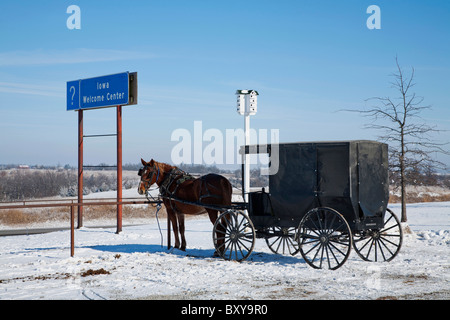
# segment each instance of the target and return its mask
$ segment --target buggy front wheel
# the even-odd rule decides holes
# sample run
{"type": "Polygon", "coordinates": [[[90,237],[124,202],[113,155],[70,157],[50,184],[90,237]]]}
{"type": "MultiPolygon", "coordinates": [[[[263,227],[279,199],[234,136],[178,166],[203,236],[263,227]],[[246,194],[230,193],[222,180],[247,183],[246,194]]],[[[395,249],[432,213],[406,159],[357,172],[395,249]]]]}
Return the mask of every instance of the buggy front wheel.
{"type": "Polygon", "coordinates": [[[345,219],[340,213],[333,209],[329,208],[314,208],[306,213],[299,225],[297,237],[299,244],[299,249],[302,256],[307,263],[314,268],[318,269],[327,268],[333,270],[337,269],[343,265],[349,256],[352,245],[352,239],[350,227],[345,219]]]}
{"type": "Polygon", "coordinates": [[[216,251],[216,253],[226,260],[243,261],[249,257],[254,247],[256,239],[255,229],[252,222],[247,215],[240,211],[234,210],[227,210],[219,216],[214,225],[213,230],[213,240],[216,251]]]}

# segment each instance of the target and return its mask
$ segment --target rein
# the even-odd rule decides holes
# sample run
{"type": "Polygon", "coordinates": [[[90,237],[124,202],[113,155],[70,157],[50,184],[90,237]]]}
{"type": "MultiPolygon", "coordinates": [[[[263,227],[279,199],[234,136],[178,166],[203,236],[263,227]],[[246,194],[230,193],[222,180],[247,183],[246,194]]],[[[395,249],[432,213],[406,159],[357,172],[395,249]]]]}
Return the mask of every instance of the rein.
{"type": "MultiPolygon", "coordinates": [[[[148,201],[152,202],[152,201],[157,203],[156,206],[156,218],[160,235],[161,241],[161,247],[163,247],[163,237],[159,221],[158,213],[162,207],[162,201],[160,196],[159,194],[157,199],[155,199],[150,193],[150,184],[152,180],[156,170],[152,170],[152,174],[149,179],[145,179],[144,180],[143,175],[148,167],[146,166],[138,171],[138,175],[141,176],[141,181],[142,181],[147,184],[146,185],[145,190],[145,195],[148,201]]],[[[155,183],[159,180],[160,170],[158,166],[158,168],[155,183]]]]}

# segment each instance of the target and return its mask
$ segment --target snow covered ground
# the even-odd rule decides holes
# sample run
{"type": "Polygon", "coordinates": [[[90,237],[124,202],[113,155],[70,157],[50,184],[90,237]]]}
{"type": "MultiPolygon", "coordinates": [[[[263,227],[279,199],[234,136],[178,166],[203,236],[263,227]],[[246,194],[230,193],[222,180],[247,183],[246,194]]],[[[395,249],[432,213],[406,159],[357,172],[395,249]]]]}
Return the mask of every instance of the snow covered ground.
{"type": "MultiPolygon", "coordinates": [[[[343,267],[335,271],[311,269],[300,256],[283,256],[273,254],[263,240],[258,240],[249,259],[241,263],[213,258],[212,226],[207,217],[193,218],[186,221],[188,249],[184,252],[178,250],[168,251],[161,244],[161,238],[156,220],[149,220],[148,224],[137,226],[124,226],[122,234],[115,234],[115,229],[83,228],[75,231],[75,256],[70,258],[70,231],[64,231],[33,235],[0,237],[0,299],[177,299],[388,299],[450,299],[450,202],[412,204],[408,206],[409,224],[415,234],[405,236],[401,251],[393,261],[386,263],[374,263],[362,261],[353,250],[343,267]]],[[[160,221],[165,245],[166,237],[166,219],[160,221]]],[[[399,214],[399,204],[389,206],[399,214]]]]}

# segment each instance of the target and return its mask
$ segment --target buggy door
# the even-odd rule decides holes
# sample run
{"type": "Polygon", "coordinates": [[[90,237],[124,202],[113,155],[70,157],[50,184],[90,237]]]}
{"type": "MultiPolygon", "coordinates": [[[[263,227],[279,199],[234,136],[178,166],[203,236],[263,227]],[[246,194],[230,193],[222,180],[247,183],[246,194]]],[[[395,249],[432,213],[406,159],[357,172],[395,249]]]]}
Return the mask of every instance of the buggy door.
{"type": "Polygon", "coordinates": [[[279,164],[278,173],[269,177],[269,186],[274,214],[280,219],[280,226],[297,226],[304,214],[311,209],[317,206],[315,193],[317,180],[316,175],[316,149],[314,144],[286,144],[279,147],[279,164]]]}
{"type": "Polygon", "coordinates": [[[353,221],[355,216],[350,196],[350,162],[349,143],[332,143],[328,144],[318,144],[317,148],[318,186],[317,190],[320,206],[333,208],[343,215],[349,223],[353,221]]]}

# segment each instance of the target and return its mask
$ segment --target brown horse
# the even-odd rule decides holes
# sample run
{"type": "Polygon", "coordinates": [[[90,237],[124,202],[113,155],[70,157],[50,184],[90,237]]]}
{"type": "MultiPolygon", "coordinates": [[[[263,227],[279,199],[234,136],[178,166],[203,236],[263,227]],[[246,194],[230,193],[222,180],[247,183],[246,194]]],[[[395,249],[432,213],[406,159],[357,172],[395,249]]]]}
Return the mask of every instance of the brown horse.
{"type": "MultiPolygon", "coordinates": [[[[155,183],[158,185],[168,216],[172,224],[175,238],[175,248],[185,251],[186,247],[184,219],[184,214],[193,215],[199,215],[207,212],[212,223],[216,222],[219,210],[180,202],[172,199],[176,199],[220,207],[221,206],[231,206],[232,187],[228,179],[220,175],[214,174],[209,174],[196,178],[189,175],[174,166],[167,164],[154,161],[146,162],[142,159],[143,168],[139,172],[141,179],[138,189],[139,194],[144,194],[148,191],[149,187],[155,183]],[[181,245],[178,235],[178,231],[181,236],[181,245]]],[[[223,230],[217,230],[222,232],[222,237],[217,233],[217,238],[223,237],[223,230]]],[[[219,245],[223,243],[223,241],[218,241],[219,245]]]]}

